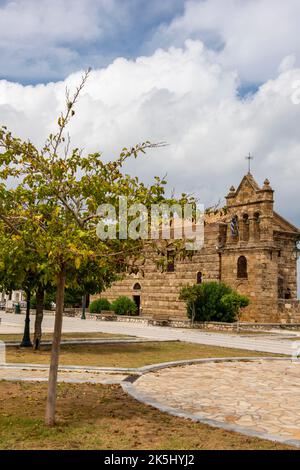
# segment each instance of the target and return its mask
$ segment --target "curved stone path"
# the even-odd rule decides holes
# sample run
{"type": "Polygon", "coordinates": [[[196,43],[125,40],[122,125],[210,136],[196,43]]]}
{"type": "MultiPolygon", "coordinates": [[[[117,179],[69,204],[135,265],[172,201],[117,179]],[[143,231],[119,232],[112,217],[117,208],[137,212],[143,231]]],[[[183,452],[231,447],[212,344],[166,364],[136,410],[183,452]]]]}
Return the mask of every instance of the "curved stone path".
{"type": "MultiPolygon", "coordinates": [[[[58,380],[62,382],[83,383],[120,384],[126,392],[138,400],[168,413],[202,422],[209,425],[248,435],[281,442],[300,447],[300,362],[294,362],[286,358],[272,358],[221,358],[201,359],[159,364],[137,368],[118,368],[79,366],[60,366],[58,380]]],[[[48,367],[40,364],[2,364],[0,368],[0,380],[24,381],[48,381],[48,367]]]]}
{"type": "Polygon", "coordinates": [[[167,412],[201,421],[211,425],[264,438],[286,442],[300,447],[300,362],[274,360],[270,361],[258,360],[254,361],[210,362],[204,360],[202,363],[164,369],[151,372],[140,377],[132,384],[125,385],[125,389],[137,399],[167,412]]]}

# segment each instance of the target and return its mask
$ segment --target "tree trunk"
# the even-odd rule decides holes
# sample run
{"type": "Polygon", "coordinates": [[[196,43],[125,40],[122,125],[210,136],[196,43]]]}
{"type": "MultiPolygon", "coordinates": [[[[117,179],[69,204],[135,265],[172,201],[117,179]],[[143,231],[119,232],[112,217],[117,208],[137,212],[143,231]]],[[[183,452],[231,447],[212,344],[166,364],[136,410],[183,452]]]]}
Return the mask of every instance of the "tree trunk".
{"type": "Polygon", "coordinates": [[[85,320],[86,318],[85,311],[86,313],[86,306],[87,298],[86,294],[83,294],[82,299],[82,312],[81,319],[85,320]]]}
{"type": "Polygon", "coordinates": [[[196,315],[195,304],[193,301],[192,306],[192,329],[194,326],[195,317],[196,315]]]}
{"type": "Polygon", "coordinates": [[[42,322],[43,318],[44,300],[44,288],[41,286],[39,286],[36,292],[36,309],[35,326],[34,335],[33,346],[34,350],[39,350],[42,336],[42,322]]]}
{"type": "Polygon", "coordinates": [[[29,288],[26,292],[26,314],[25,319],[24,332],[22,341],[20,345],[20,347],[32,347],[32,344],[30,338],[30,311],[31,293],[29,288]]]}
{"type": "Polygon", "coordinates": [[[57,276],[57,283],[56,306],[55,321],[51,354],[51,358],[49,374],[48,391],[45,420],[45,424],[49,426],[54,426],[55,422],[56,396],[57,380],[59,357],[63,316],[65,283],[66,279],[65,267],[62,265],[61,270],[57,276]]]}

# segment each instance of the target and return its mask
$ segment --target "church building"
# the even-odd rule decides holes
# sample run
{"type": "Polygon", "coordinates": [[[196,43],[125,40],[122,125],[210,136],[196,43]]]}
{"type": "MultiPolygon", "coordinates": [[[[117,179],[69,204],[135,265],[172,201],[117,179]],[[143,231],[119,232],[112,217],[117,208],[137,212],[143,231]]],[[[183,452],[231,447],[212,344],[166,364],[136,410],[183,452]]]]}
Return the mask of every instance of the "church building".
{"type": "Polygon", "coordinates": [[[179,300],[179,292],[183,285],[212,281],[221,281],[249,297],[251,303],[243,312],[242,321],[265,323],[281,322],[285,323],[300,322],[300,307],[297,297],[297,243],[300,238],[300,230],[274,211],[274,192],[267,179],[259,186],[249,171],[243,178],[237,189],[231,187],[226,199],[226,210],[217,214],[205,215],[204,230],[204,247],[196,252],[191,259],[173,260],[171,255],[166,272],[159,271],[154,261],[146,261],[143,275],[130,275],[115,284],[102,295],[112,301],[120,295],[126,295],[136,302],[140,316],[154,316],[186,319],[186,308],[184,303],[179,300]]]}

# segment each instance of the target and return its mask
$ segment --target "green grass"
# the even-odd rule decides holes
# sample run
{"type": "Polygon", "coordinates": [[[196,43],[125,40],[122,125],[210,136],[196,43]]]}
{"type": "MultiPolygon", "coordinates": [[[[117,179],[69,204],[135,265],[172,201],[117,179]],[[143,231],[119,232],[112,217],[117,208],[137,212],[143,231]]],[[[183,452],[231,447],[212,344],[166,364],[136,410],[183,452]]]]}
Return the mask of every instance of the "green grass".
{"type": "MultiPolygon", "coordinates": [[[[89,333],[62,333],[62,340],[75,339],[81,339],[96,338],[100,339],[113,338],[136,338],[133,336],[107,333],[97,332],[93,332],[89,333]]],[[[9,342],[10,341],[21,341],[24,335],[21,334],[0,334],[0,340],[9,342]]],[[[41,340],[48,341],[52,340],[53,334],[51,333],[44,333],[41,340]]],[[[33,335],[31,335],[31,339],[33,339],[33,335]]]]}
{"type": "MultiPolygon", "coordinates": [[[[213,346],[179,342],[155,342],[123,344],[108,344],[76,345],[61,345],[60,364],[67,365],[83,365],[113,367],[139,367],[156,363],[188,359],[216,357],[243,356],[274,356],[271,354],[213,346]]],[[[35,363],[48,364],[50,357],[50,346],[43,346],[41,351],[34,351],[31,349],[21,349],[17,347],[7,347],[7,361],[15,363],[35,363]]]]}
{"type": "Polygon", "coordinates": [[[47,389],[46,383],[13,382],[1,381],[0,386],[0,449],[114,449],[127,450],[150,449],[154,450],[233,449],[249,450],[254,449],[274,450],[289,448],[286,446],[226,431],[166,414],[145,405],[139,403],[122,391],[121,387],[90,384],[58,384],[57,425],[52,428],[45,427],[43,420],[47,389]]]}

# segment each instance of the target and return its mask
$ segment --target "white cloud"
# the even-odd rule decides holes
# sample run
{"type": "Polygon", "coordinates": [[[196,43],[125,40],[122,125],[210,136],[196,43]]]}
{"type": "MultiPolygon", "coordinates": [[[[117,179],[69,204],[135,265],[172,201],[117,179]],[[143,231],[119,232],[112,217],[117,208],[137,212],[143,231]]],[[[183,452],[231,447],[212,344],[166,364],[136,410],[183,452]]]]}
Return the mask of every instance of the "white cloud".
{"type": "Polygon", "coordinates": [[[46,80],[57,79],[70,73],[91,61],[88,65],[94,60],[99,63],[105,52],[93,51],[93,44],[99,41],[113,37],[117,30],[127,24],[129,20],[126,5],[118,0],[51,0],[16,0],[6,2],[0,6],[0,76],[26,80],[46,80]]]}
{"type": "MultiPolygon", "coordinates": [[[[232,184],[237,185],[247,168],[245,157],[250,150],[254,155],[253,172],[259,183],[267,176],[276,191],[276,201],[282,214],[290,217],[300,225],[300,211],[296,203],[289,202],[299,200],[300,138],[299,132],[300,106],[292,103],[293,84],[300,79],[300,69],[286,70],[272,80],[266,82],[254,96],[241,100],[237,93],[239,82],[236,73],[215,62],[209,51],[199,41],[188,41],[183,49],[157,50],[153,55],[132,61],[118,59],[106,68],[93,71],[78,103],[75,117],[70,127],[73,144],[91,151],[103,150],[106,157],[116,155],[123,146],[128,146],[147,139],[153,142],[168,141],[169,147],[154,151],[129,165],[128,170],[141,176],[149,182],[151,175],[168,173],[169,185],[179,190],[194,191],[206,204],[217,202],[218,198],[224,196],[232,184]]],[[[0,121],[23,138],[30,138],[40,146],[56,122],[56,117],[63,106],[65,86],[73,88],[79,83],[81,72],[68,76],[66,81],[44,85],[26,86],[0,81],[0,121]]]]}
{"type": "Polygon", "coordinates": [[[297,39],[300,10],[299,0],[209,0],[129,0],[45,0],[0,0],[0,76],[27,83],[41,81],[58,80],[83,67],[103,67],[120,54],[131,58],[145,53],[150,54],[159,47],[166,48],[173,46],[182,47],[186,39],[202,40],[210,50],[215,62],[221,64],[225,69],[237,71],[242,84],[262,83],[271,78],[275,78],[278,72],[300,66],[300,43],[297,39]]]}
{"type": "MultiPolygon", "coordinates": [[[[49,42],[62,40],[67,41],[77,40],[79,37],[83,40],[92,39],[97,36],[101,30],[99,24],[98,28],[92,20],[96,9],[92,7],[94,3],[89,0],[80,1],[76,0],[56,0],[54,5],[50,2],[43,0],[17,0],[19,1],[9,2],[2,6],[0,18],[0,34],[1,40],[14,40],[21,37],[23,41],[31,40],[38,35],[40,40],[49,42]]],[[[103,4],[108,2],[100,2],[103,4]]]]}
{"type": "Polygon", "coordinates": [[[276,75],[279,67],[286,56],[294,55],[297,64],[300,65],[300,44],[297,39],[299,31],[300,0],[225,0],[190,0],[185,3],[185,12],[180,16],[175,18],[169,24],[161,25],[157,30],[149,44],[150,48],[158,46],[181,45],[186,38],[200,38],[217,51],[215,59],[230,69],[237,70],[242,82],[261,83],[276,75]]]}

